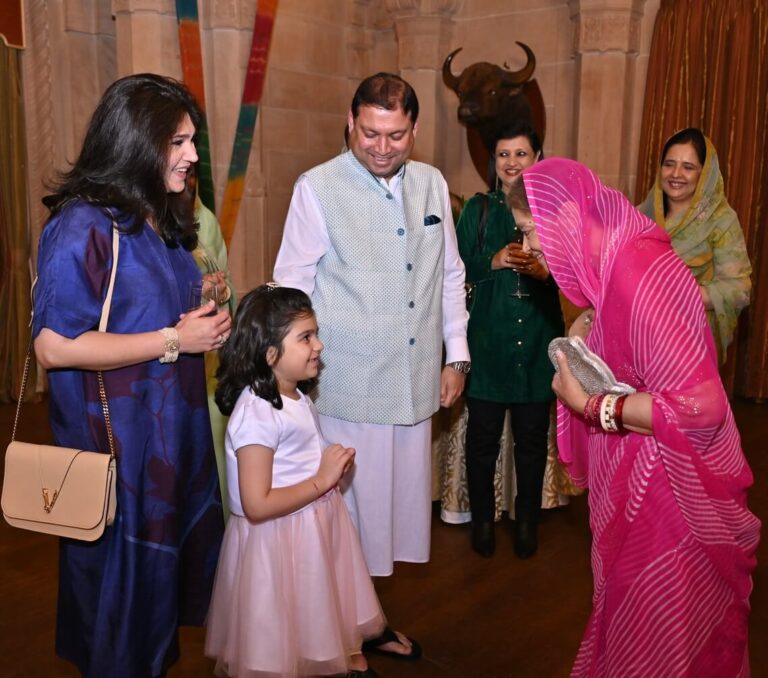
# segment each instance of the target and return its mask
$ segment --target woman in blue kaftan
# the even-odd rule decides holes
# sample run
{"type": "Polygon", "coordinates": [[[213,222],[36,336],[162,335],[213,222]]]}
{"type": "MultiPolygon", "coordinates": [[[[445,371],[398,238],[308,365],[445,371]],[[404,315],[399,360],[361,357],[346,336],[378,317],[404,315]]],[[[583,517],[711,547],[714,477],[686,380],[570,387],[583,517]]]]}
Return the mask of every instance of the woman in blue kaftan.
{"type": "Polygon", "coordinates": [[[191,253],[195,243],[194,218],[175,197],[183,187],[185,168],[196,159],[194,136],[201,118],[191,95],[176,81],[147,74],[120,79],[107,90],[93,117],[78,161],[46,203],[53,211],[40,240],[33,334],[38,361],[48,369],[51,425],[57,445],[107,452],[109,448],[97,385],[97,371],[102,369],[118,458],[116,522],[94,543],[61,539],[56,651],[90,677],[143,677],[162,676],[178,656],[178,626],[204,623],[224,526],[207,404],[203,353],[222,344],[230,332],[229,314],[206,307],[188,313],[189,286],[202,278],[191,253]],[[93,160],[104,139],[111,139],[115,155],[132,145],[144,145],[144,155],[165,157],[161,173],[135,157],[123,164],[119,158],[93,160]],[[119,251],[115,286],[106,333],[96,332],[113,264],[112,237],[113,217],[119,232],[119,251]],[[112,186],[99,185],[95,163],[112,163],[112,186]],[[137,142],[136,129],[154,122],[160,130],[137,142]],[[164,181],[164,191],[150,190],[164,181]]]}

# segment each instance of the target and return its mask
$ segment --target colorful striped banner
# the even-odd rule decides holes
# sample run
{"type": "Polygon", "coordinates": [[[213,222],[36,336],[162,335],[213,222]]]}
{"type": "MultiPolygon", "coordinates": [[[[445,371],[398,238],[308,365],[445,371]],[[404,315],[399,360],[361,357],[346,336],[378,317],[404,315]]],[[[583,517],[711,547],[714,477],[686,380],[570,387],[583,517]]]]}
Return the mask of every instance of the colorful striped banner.
{"type": "Polygon", "coordinates": [[[238,121],[236,130],[224,199],[219,218],[223,236],[228,248],[231,241],[238,215],[244,188],[244,184],[259,106],[262,96],[268,60],[268,55],[278,0],[259,0],[256,14],[251,48],[238,121]]]}
{"type": "MultiPolygon", "coordinates": [[[[176,12],[179,31],[180,54],[184,82],[193,94],[204,113],[206,109],[199,20],[197,0],[176,0],[176,12]]],[[[196,145],[199,158],[198,177],[198,192],[203,203],[215,213],[215,196],[213,184],[209,137],[207,125],[205,120],[202,129],[198,130],[196,145]]]]}

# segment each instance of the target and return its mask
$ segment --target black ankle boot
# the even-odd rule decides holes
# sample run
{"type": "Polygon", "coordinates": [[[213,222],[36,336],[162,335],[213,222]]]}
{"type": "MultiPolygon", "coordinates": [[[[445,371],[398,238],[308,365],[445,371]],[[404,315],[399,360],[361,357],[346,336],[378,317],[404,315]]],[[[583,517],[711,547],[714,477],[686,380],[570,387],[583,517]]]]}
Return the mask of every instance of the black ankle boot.
{"type": "Polygon", "coordinates": [[[534,521],[518,519],[515,521],[514,534],[514,550],[519,559],[525,559],[529,558],[535,554],[538,546],[537,533],[537,523],[534,521]]]}
{"type": "Polygon", "coordinates": [[[472,548],[483,557],[491,557],[495,551],[495,530],[493,521],[482,521],[472,522],[472,548]]]}

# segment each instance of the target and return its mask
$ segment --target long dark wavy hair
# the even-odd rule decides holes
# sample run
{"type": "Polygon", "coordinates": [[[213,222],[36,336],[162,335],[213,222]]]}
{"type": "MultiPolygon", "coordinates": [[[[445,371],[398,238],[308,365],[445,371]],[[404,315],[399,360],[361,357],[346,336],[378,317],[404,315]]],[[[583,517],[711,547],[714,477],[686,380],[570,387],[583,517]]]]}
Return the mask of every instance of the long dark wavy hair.
{"type": "Polygon", "coordinates": [[[163,239],[169,247],[183,246],[187,250],[193,250],[198,241],[193,206],[184,195],[167,192],[165,178],[172,139],[184,117],[188,114],[196,130],[200,130],[203,120],[202,114],[193,96],[183,84],[171,78],[149,73],[128,76],[115,81],[105,92],[91,118],[79,157],[69,171],[62,173],[43,201],[54,216],[73,200],[79,199],[104,207],[112,207],[134,217],[126,232],[133,233],[140,231],[148,217],[153,217],[163,239]]]}
{"type": "MultiPolygon", "coordinates": [[[[279,392],[277,380],[267,361],[267,350],[274,346],[278,351],[278,359],[283,353],[283,341],[295,320],[314,315],[310,299],[304,292],[293,288],[263,285],[249,292],[241,301],[236,312],[230,337],[219,352],[220,364],[216,374],[218,383],[214,399],[223,414],[230,415],[243,388],[250,386],[256,395],[268,401],[277,409],[282,409],[282,399],[279,392]]],[[[313,385],[314,380],[299,383],[299,389],[306,393],[313,385]]]]}

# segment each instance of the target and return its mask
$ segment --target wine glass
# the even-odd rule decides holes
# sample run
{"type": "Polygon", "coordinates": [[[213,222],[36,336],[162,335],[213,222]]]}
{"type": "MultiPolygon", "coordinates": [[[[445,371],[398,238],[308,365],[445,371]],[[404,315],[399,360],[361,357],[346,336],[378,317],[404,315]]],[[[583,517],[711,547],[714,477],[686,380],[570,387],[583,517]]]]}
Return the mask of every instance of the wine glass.
{"type": "MultiPolygon", "coordinates": [[[[508,295],[520,299],[531,295],[521,289],[521,278],[520,273],[516,268],[514,272],[516,276],[516,290],[508,295]]],[[[524,235],[522,231],[518,229],[516,229],[514,234],[510,240],[511,243],[518,243],[522,244],[524,239],[524,235]]]]}
{"type": "Polygon", "coordinates": [[[190,283],[187,308],[191,311],[205,305],[212,300],[215,302],[215,308],[207,315],[215,315],[218,309],[219,303],[219,290],[214,280],[203,279],[202,280],[190,283]]]}

